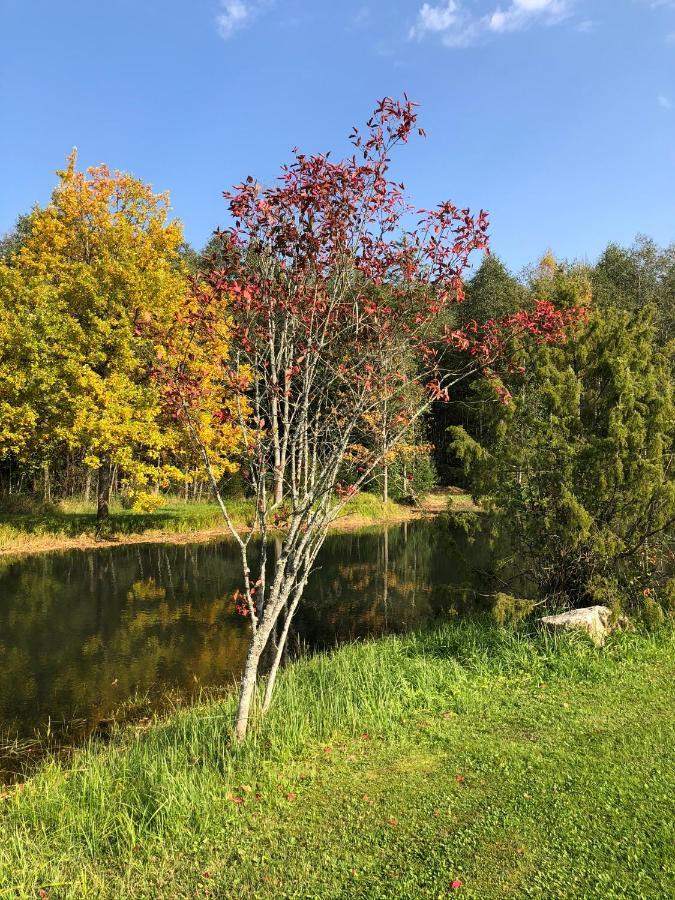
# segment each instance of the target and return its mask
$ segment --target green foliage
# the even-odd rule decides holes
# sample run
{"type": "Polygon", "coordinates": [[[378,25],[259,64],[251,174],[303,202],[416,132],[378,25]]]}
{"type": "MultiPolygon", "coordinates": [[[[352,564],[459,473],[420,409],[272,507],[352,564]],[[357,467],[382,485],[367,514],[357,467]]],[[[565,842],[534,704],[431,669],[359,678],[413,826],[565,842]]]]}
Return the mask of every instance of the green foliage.
{"type": "Polygon", "coordinates": [[[410,453],[407,459],[397,455],[389,467],[389,492],[392,499],[396,501],[405,501],[412,498],[419,498],[433,490],[437,483],[437,475],[432,456],[427,452],[410,453]]]}
{"type": "Polygon", "coordinates": [[[644,236],[639,236],[631,247],[625,248],[610,243],[601,256],[592,273],[594,303],[599,308],[614,306],[635,312],[651,307],[654,311],[657,338],[661,344],[675,338],[675,244],[662,249],[652,240],[644,236]]]}
{"type": "Polygon", "coordinates": [[[498,624],[503,626],[517,623],[528,617],[532,612],[535,607],[534,601],[522,598],[515,597],[503,592],[499,592],[494,596],[493,615],[498,624]]]}
{"type": "Polygon", "coordinates": [[[649,632],[653,632],[658,630],[664,625],[665,619],[665,614],[660,604],[651,597],[647,596],[644,601],[641,613],[641,618],[642,622],[649,632]]]}
{"type": "Polygon", "coordinates": [[[13,229],[9,232],[0,238],[0,261],[10,265],[16,261],[16,256],[30,236],[32,218],[31,214],[24,214],[19,216],[13,229]]]}
{"type": "Polygon", "coordinates": [[[516,279],[511,274],[497,256],[491,255],[485,257],[475,274],[466,284],[466,300],[455,309],[462,325],[473,320],[482,323],[490,319],[504,318],[527,306],[529,299],[527,289],[516,279]]]}
{"type": "MultiPolygon", "coordinates": [[[[531,298],[526,287],[508,271],[498,257],[491,255],[485,257],[477,271],[465,286],[466,298],[463,303],[454,305],[449,310],[449,324],[453,327],[463,326],[474,320],[480,323],[508,316],[531,304],[531,298]]],[[[434,447],[433,458],[441,483],[467,486],[462,466],[447,439],[447,429],[452,426],[462,426],[471,434],[481,434],[484,413],[481,406],[473,402],[472,386],[480,376],[476,374],[458,383],[452,389],[450,403],[436,402],[433,407],[433,414],[429,423],[429,438],[434,447]]],[[[448,368],[460,368],[463,364],[460,355],[448,351],[448,368]]]]}
{"type": "Polygon", "coordinates": [[[515,553],[542,594],[575,606],[621,595],[633,601],[665,581],[675,508],[675,483],[671,464],[675,419],[669,352],[654,345],[654,330],[648,310],[634,317],[613,307],[591,313],[589,319],[564,346],[522,347],[523,374],[505,373],[504,378],[514,398],[507,404],[500,403],[496,379],[484,379],[476,384],[476,394],[487,413],[483,440],[479,442],[463,428],[453,428],[454,447],[471,477],[476,497],[490,510],[495,527],[509,532],[515,553]]]}

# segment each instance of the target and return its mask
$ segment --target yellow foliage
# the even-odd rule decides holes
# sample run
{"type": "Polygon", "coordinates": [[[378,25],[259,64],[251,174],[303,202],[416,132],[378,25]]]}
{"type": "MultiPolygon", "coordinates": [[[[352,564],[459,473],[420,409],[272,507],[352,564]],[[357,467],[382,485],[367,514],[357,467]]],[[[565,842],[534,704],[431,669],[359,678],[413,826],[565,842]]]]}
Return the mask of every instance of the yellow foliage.
{"type": "MultiPolygon", "coordinates": [[[[139,488],[152,483],[165,483],[179,471],[195,464],[183,432],[166,413],[152,369],[162,349],[153,335],[166,334],[189,302],[188,273],[180,253],[183,237],[181,223],[169,217],[168,194],[155,194],[151,187],[127,173],[113,172],[103,165],[78,172],[74,150],[46,208],[33,211],[25,242],[8,266],[0,264],[0,453],[46,458],[55,444],[82,455],[87,466],[97,468],[104,462],[117,465],[125,480],[139,488]]],[[[213,427],[213,412],[227,399],[222,386],[214,383],[200,412],[200,430],[216,456],[220,470],[236,468],[230,459],[241,443],[237,429],[213,427]]],[[[224,327],[218,351],[225,358],[228,352],[229,332],[224,327]]],[[[209,359],[199,361],[208,385],[209,359]]]]}

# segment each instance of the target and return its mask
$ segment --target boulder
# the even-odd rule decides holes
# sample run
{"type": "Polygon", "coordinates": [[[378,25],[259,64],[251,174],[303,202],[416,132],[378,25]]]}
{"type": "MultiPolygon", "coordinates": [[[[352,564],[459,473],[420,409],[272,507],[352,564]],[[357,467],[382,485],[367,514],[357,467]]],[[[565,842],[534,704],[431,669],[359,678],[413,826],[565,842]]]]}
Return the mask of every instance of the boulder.
{"type": "Polygon", "coordinates": [[[573,610],[558,615],[544,616],[539,620],[546,626],[568,630],[578,630],[586,632],[597,645],[602,645],[606,636],[610,630],[610,623],[611,613],[609,607],[597,605],[595,606],[573,610]]]}

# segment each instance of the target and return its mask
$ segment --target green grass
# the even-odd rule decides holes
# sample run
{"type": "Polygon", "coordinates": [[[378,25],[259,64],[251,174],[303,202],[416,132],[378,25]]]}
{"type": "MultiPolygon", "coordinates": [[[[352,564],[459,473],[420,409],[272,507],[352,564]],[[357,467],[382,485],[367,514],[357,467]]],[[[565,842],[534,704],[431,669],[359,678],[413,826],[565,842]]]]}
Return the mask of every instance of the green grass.
{"type": "MultiPolygon", "coordinates": [[[[0,510],[0,550],[27,549],[46,540],[63,541],[93,536],[96,532],[95,504],[82,501],[64,501],[53,505],[36,505],[33,510],[26,512],[9,512],[0,510]]],[[[113,504],[103,536],[117,539],[151,532],[161,534],[186,534],[225,528],[219,508],[214,502],[185,502],[172,498],[154,512],[138,512],[113,504]]],[[[386,505],[375,495],[363,494],[351,499],[344,514],[355,515],[374,522],[396,514],[402,508],[391,501],[386,505]]],[[[229,510],[235,524],[244,526],[253,520],[253,502],[245,499],[227,500],[229,510]]]]}
{"type": "MultiPolygon", "coordinates": [[[[94,534],[96,530],[96,514],[94,505],[82,502],[60,504],[25,513],[0,512],[0,549],[7,549],[46,538],[65,539],[75,538],[94,534]]],[[[154,512],[144,513],[113,506],[106,527],[106,535],[119,537],[153,531],[168,533],[179,533],[212,529],[222,526],[222,516],[214,503],[183,503],[173,500],[154,512]]],[[[246,501],[233,501],[233,513],[239,521],[245,521],[251,513],[251,504],[246,501]]]]}
{"type": "Polygon", "coordinates": [[[42,888],[49,897],[396,898],[449,897],[453,879],[464,882],[456,896],[479,898],[660,898],[674,895],[675,656],[672,632],[614,635],[601,651],[582,638],[552,638],[467,622],[446,625],[439,631],[347,647],[291,666],[282,674],[271,714],[241,748],[230,745],[232,699],[181,710],[141,734],[123,730],[108,747],[88,747],[67,764],[52,762],[0,804],[0,897],[35,897],[42,888]]]}

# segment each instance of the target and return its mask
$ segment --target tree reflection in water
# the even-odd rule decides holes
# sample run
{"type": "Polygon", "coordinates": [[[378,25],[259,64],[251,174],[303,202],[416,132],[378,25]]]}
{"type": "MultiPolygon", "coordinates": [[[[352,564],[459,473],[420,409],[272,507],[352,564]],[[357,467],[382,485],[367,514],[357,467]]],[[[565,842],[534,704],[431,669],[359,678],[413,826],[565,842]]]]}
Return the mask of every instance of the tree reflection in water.
{"type": "MultiPolygon", "coordinates": [[[[0,564],[0,734],[30,736],[49,723],[80,717],[90,725],[108,716],[133,694],[149,692],[157,698],[171,688],[190,695],[202,687],[227,684],[237,677],[247,648],[247,621],[235,613],[232,595],[240,579],[237,551],[230,542],[187,545],[135,545],[4,560],[0,564]]],[[[485,589],[487,571],[492,563],[487,540],[469,541],[464,533],[440,519],[328,536],[293,629],[291,648],[329,648],[343,641],[419,627],[446,617],[450,609],[469,614],[485,589]]]]}

